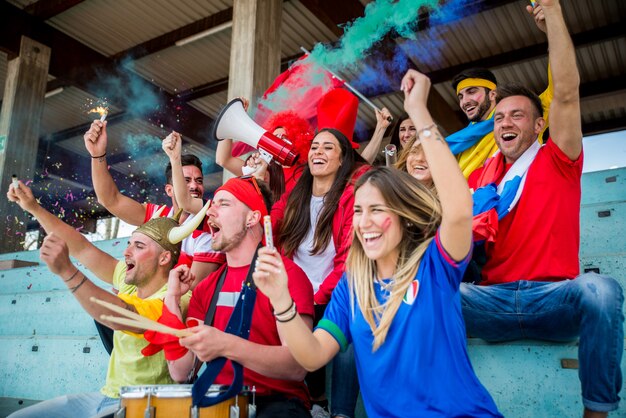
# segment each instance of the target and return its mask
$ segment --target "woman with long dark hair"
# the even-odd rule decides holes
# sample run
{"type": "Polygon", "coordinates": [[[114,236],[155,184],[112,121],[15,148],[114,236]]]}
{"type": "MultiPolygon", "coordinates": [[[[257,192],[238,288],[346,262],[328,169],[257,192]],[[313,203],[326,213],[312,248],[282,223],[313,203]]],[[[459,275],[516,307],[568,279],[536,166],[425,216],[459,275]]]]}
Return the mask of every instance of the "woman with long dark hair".
{"type": "MultiPolygon", "coordinates": [[[[273,208],[272,215],[278,244],[281,251],[303,269],[313,285],[316,308],[316,320],[320,319],[343,272],[348,250],[352,241],[353,181],[370,166],[360,164],[362,160],[354,150],[359,146],[351,141],[359,101],[350,93],[342,89],[336,89],[325,95],[318,107],[318,125],[321,129],[312,141],[301,177],[291,193],[285,195],[273,208]]],[[[334,416],[353,417],[358,393],[358,385],[352,352],[338,357],[333,366],[332,402],[331,411],[334,416]]],[[[317,372],[309,374],[306,379],[314,406],[313,413],[325,404],[325,373],[323,368],[317,372]]]]}
{"type": "MultiPolygon", "coordinates": [[[[352,198],[351,187],[345,193],[355,166],[355,157],[349,141],[342,133],[334,129],[323,129],[314,138],[309,152],[308,161],[298,182],[288,197],[278,202],[272,211],[272,218],[276,221],[277,241],[279,246],[287,256],[306,265],[309,256],[333,252],[344,261],[348,249],[342,247],[349,229],[352,213],[350,206],[352,198]],[[333,243],[334,251],[329,245],[333,243]]],[[[308,274],[313,283],[316,294],[315,300],[318,305],[326,304],[335,285],[342,273],[336,266],[340,267],[337,261],[328,264],[323,272],[312,271],[308,274]],[[335,271],[332,278],[327,276],[335,271]]],[[[314,260],[316,269],[320,267],[319,260],[314,260]]]]}
{"type": "MultiPolygon", "coordinates": [[[[365,167],[358,167],[355,161],[356,153],[347,137],[337,129],[322,129],[313,139],[308,157],[308,164],[304,166],[300,179],[291,192],[274,205],[272,213],[279,248],[298,265],[303,269],[313,284],[317,321],[321,318],[332,293],[344,270],[345,261],[352,239],[351,230],[354,200],[352,178],[362,173],[365,167]]],[[[358,386],[350,353],[337,360],[333,372],[333,411],[336,416],[352,417],[358,393],[358,386]]],[[[307,380],[313,401],[323,405],[325,397],[325,372],[322,368],[319,372],[309,374],[307,380]]]]}

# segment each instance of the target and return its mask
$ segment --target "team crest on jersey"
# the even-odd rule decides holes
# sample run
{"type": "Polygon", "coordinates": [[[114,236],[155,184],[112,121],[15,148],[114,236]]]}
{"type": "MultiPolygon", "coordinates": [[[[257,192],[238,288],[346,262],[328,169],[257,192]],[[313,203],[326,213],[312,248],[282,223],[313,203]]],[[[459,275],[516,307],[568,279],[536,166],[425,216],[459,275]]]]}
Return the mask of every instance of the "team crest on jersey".
{"type": "Polygon", "coordinates": [[[419,290],[419,281],[415,278],[410,284],[403,298],[403,302],[407,304],[412,305],[417,297],[419,290]]]}

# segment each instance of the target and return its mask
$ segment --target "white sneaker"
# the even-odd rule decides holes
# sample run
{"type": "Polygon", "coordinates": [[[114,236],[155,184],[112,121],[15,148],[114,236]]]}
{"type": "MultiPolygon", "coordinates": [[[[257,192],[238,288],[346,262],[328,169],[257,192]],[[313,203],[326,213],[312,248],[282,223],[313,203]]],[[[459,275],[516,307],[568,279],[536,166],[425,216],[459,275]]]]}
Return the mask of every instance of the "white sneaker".
{"type": "Polygon", "coordinates": [[[330,418],[330,413],[322,407],[320,405],[314,404],[311,410],[310,411],[312,418],[330,418]]]}

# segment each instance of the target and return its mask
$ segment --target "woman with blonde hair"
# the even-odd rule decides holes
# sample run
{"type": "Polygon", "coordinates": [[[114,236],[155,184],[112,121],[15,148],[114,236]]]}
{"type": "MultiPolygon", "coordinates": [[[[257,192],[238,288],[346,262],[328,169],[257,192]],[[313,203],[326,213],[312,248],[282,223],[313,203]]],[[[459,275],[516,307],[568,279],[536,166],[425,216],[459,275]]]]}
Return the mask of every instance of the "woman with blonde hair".
{"type": "Polygon", "coordinates": [[[287,287],[287,279],[279,254],[273,249],[261,248],[254,278],[256,285],[271,300],[280,332],[295,359],[306,369],[313,370],[325,364],[350,343],[354,345],[357,368],[364,403],[368,417],[501,417],[492,399],[473,372],[467,353],[465,328],[461,312],[459,286],[472,248],[472,199],[465,180],[454,158],[429,114],[425,105],[431,81],[422,74],[410,69],[402,81],[405,98],[405,109],[419,128],[417,132],[431,167],[439,198],[409,175],[391,168],[381,167],[366,173],[356,182],[353,225],[355,237],[346,265],[346,272],[334,291],[324,317],[312,334],[300,318],[287,287]]]}
{"type": "Polygon", "coordinates": [[[421,143],[418,138],[413,138],[403,149],[400,153],[397,161],[394,166],[399,170],[407,173],[434,192],[436,192],[431,172],[422,147],[421,143]]]}

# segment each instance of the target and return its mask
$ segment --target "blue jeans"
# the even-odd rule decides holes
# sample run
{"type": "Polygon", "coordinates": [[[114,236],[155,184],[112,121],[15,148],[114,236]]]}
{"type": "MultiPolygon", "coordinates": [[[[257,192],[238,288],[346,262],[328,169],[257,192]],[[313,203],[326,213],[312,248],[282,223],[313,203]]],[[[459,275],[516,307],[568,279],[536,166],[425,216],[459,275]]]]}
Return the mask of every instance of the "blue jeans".
{"type": "Polygon", "coordinates": [[[51,418],[63,418],[72,417],[97,418],[107,416],[115,412],[119,409],[120,400],[116,398],[109,398],[97,392],[67,395],[47,400],[17,411],[10,415],[8,418],[38,418],[42,417],[51,418]]]}
{"type": "Polygon", "coordinates": [[[353,345],[351,343],[345,352],[340,352],[334,357],[332,371],[331,394],[330,400],[331,406],[331,416],[337,416],[347,418],[353,418],[355,414],[355,410],[360,388],[357,376],[353,345]]]}
{"type": "Polygon", "coordinates": [[[579,376],[582,387],[583,404],[589,411],[608,412],[618,409],[622,378],[620,365],[623,349],[624,335],[623,292],[620,285],[612,278],[592,273],[579,275],[576,279],[557,282],[541,282],[521,281],[489,286],[479,286],[465,283],[461,283],[462,307],[468,335],[495,342],[523,339],[536,339],[560,342],[572,341],[579,337],[579,376]]]}

